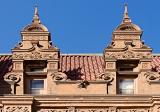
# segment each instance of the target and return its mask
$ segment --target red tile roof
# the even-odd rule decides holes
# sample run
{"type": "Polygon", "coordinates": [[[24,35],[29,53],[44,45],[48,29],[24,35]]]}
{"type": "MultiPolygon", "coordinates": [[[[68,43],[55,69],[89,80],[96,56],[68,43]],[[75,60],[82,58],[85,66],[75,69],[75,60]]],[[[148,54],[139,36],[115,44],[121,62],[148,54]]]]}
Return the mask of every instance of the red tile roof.
{"type": "Polygon", "coordinates": [[[94,55],[61,55],[60,62],[60,70],[65,73],[66,73],[69,79],[74,80],[83,80],[81,79],[90,80],[94,80],[98,78],[99,74],[104,72],[104,63],[103,58],[102,56],[94,55]]]}
{"type": "MultiPolygon", "coordinates": [[[[60,71],[68,75],[68,79],[75,80],[96,80],[99,76],[99,74],[104,72],[104,62],[103,57],[102,55],[98,55],[94,54],[93,55],[85,54],[87,55],[79,54],[81,55],[76,54],[70,55],[72,54],[66,55],[62,54],[60,58],[60,71]]],[[[0,55],[0,78],[2,78],[3,77],[5,73],[10,72],[12,69],[12,59],[11,55],[0,55]]],[[[160,72],[160,56],[156,55],[154,55],[154,56],[151,63],[153,71],[160,72]]]]}
{"type": "Polygon", "coordinates": [[[12,69],[12,56],[10,55],[0,55],[0,78],[4,78],[3,77],[6,73],[11,71],[12,69]]]}

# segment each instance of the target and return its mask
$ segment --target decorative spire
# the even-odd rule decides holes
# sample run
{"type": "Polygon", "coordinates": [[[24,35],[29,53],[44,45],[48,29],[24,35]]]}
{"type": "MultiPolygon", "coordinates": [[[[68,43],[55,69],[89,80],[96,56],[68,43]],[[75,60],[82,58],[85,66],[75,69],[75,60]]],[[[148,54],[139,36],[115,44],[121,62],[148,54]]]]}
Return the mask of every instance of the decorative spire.
{"type": "Polygon", "coordinates": [[[33,21],[32,19],[33,24],[40,24],[41,23],[40,20],[38,11],[38,7],[36,5],[35,7],[34,14],[33,21]]]}
{"type": "Polygon", "coordinates": [[[131,20],[129,16],[128,15],[128,5],[126,3],[125,6],[124,15],[122,23],[131,23],[131,20]]]}

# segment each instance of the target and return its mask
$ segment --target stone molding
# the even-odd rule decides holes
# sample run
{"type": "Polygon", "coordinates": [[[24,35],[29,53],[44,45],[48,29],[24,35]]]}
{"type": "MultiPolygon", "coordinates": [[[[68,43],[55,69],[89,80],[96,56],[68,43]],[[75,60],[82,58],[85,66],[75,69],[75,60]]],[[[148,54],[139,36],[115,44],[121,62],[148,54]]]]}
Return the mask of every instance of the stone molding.
{"type": "Polygon", "coordinates": [[[55,95],[50,96],[46,95],[38,96],[29,96],[19,95],[15,95],[13,96],[1,96],[0,99],[2,101],[1,112],[34,112],[31,107],[33,107],[36,112],[159,112],[159,100],[160,96],[154,96],[134,95],[128,96],[114,95],[98,95],[94,96],[92,95],[88,96],[78,95],[79,96],[71,95],[55,95]],[[123,104],[121,103],[119,102],[123,102],[123,104]]]}

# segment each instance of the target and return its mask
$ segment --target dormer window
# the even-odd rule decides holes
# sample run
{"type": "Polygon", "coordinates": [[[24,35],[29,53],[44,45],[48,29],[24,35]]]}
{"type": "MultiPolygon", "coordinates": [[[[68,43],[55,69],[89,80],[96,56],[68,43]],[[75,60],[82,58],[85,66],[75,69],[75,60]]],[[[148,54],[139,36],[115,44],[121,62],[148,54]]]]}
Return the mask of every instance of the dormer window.
{"type": "Polygon", "coordinates": [[[136,93],[135,89],[136,91],[136,80],[138,76],[138,71],[136,69],[138,66],[139,61],[137,60],[118,60],[116,64],[117,64],[117,93],[120,94],[134,94],[136,93]]]}
{"type": "Polygon", "coordinates": [[[46,70],[47,66],[47,62],[42,60],[37,61],[39,60],[29,60],[25,62],[25,72],[28,74],[39,73],[48,72],[46,70]]]}
{"type": "Polygon", "coordinates": [[[26,83],[25,84],[26,90],[25,88],[25,93],[28,94],[46,94],[46,85],[47,69],[47,61],[43,60],[26,60],[24,63],[24,70],[26,83]]]}

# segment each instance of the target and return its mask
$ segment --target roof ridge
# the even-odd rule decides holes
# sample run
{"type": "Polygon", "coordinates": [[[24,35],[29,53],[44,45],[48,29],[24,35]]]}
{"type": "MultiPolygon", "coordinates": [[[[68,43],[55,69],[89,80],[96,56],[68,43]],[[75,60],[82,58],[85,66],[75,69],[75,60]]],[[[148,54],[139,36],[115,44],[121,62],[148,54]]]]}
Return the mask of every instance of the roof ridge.
{"type": "Polygon", "coordinates": [[[103,56],[103,54],[101,53],[76,53],[78,54],[74,53],[63,53],[60,55],[65,56],[103,56]]]}
{"type": "Polygon", "coordinates": [[[13,55],[10,53],[0,53],[0,56],[9,55],[13,55]]]}
{"type": "Polygon", "coordinates": [[[156,56],[160,56],[160,53],[154,53],[151,55],[156,56]]]}

